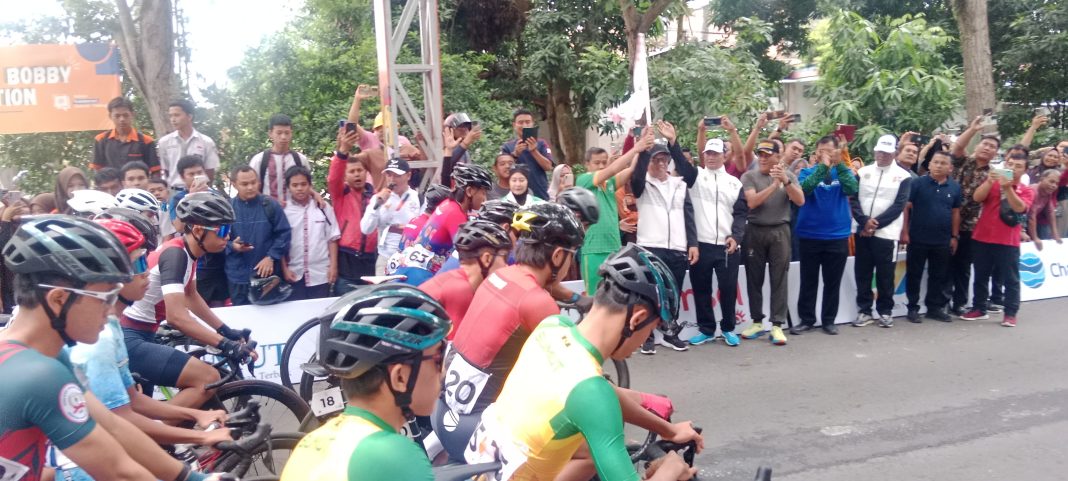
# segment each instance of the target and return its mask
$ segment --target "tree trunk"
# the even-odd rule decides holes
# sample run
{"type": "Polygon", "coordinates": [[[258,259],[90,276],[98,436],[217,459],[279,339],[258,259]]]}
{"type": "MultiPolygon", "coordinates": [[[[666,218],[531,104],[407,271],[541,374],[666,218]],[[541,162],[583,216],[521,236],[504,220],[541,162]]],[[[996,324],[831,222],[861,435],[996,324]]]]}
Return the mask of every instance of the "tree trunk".
{"type": "Polygon", "coordinates": [[[618,0],[624,20],[627,38],[628,60],[630,72],[633,73],[634,65],[637,53],[636,50],[637,38],[639,34],[646,34],[651,28],[656,20],[667,7],[678,0],[655,0],[651,6],[644,12],[639,12],[637,8],[632,0],[618,0]]]}
{"type": "Polygon", "coordinates": [[[953,12],[959,27],[961,40],[961,49],[964,67],[966,110],[968,121],[980,115],[984,109],[996,107],[996,101],[994,84],[987,9],[987,0],[952,0],[953,12]]]}
{"type": "Polygon", "coordinates": [[[116,0],[121,28],[121,33],[115,36],[120,40],[120,51],[123,62],[137,92],[143,99],[152,123],[153,131],[158,138],[172,130],[167,116],[168,104],[174,97],[176,77],[174,69],[174,37],[172,0],[155,0],[135,3],[139,6],[136,18],[126,0],[116,0]]]}
{"type": "Polygon", "coordinates": [[[585,127],[577,118],[573,111],[570,83],[563,79],[557,79],[550,83],[549,100],[550,127],[552,127],[553,143],[557,148],[554,154],[554,162],[574,164],[584,157],[585,145],[585,127]]]}

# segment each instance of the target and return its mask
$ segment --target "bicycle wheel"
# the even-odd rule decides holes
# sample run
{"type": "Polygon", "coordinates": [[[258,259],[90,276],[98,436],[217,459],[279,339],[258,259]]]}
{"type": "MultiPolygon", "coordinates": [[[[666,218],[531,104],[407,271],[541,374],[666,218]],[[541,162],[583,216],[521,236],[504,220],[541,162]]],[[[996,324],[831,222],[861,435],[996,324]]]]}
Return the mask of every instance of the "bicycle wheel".
{"type": "Polygon", "coordinates": [[[231,412],[242,409],[251,400],[257,400],[260,404],[260,414],[263,420],[279,430],[296,431],[301,421],[310,410],[307,403],[291,390],[272,382],[252,379],[235,381],[225,384],[216,390],[216,396],[205,405],[204,409],[222,409],[231,412]]]}
{"type": "Polygon", "coordinates": [[[607,369],[603,372],[604,377],[610,382],[621,388],[629,388],[630,384],[629,368],[625,360],[614,360],[613,358],[612,362],[614,373],[607,369]]]}
{"type": "MultiPolygon", "coordinates": [[[[314,319],[303,323],[287,340],[281,355],[280,366],[280,377],[282,385],[296,391],[298,383],[292,381],[299,380],[301,375],[300,364],[309,361],[317,352],[319,329],[319,322],[314,319]],[[301,343],[302,338],[305,338],[305,342],[301,343]],[[309,338],[313,342],[308,342],[309,338]]],[[[305,398],[306,402],[311,399],[305,398]]]]}

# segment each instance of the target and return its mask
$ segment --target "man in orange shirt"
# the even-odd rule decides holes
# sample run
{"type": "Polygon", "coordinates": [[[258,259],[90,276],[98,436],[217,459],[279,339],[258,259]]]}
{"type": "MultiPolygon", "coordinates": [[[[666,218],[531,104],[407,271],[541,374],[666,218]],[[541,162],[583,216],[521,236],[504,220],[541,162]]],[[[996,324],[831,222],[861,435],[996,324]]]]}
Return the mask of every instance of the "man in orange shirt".
{"type": "Polygon", "coordinates": [[[151,175],[158,176],[161,168],[158,158],[154,139],[150,136],[140,132],[133,128],[134,109],[131,101],[123,97],[116,97],[109,102],[107,106],[110,118],[115,129],[98,134],[95,138],[93,159],[89,166],[94,170],[99,170],[106,167],[120,169],[129,162],[134,161],[144,162],[149,167],[151,175]]]}

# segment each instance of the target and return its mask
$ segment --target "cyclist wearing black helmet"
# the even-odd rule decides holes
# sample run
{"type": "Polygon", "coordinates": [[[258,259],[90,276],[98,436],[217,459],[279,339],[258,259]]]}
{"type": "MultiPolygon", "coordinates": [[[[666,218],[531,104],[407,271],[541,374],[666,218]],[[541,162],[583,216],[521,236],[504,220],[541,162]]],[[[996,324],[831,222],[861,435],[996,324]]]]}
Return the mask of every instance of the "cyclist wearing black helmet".
{"type": "MultiPolygon", "coordinates": [[[[468,463],[501,461],[502,468],[497,479],[553,479],[567,466],[572,474],[584,468],[590,470],[584,477],[592,477],[594,468],[600,479],[639,480],[624,444],[623,423],[625,401],[602,375],[601,365],[607,358],[622,359],[630,356],[660,322],[673,323],[678,311],[679,291],[666,264],[644,248],[629,245],[601,265],[601,279],[591,311],[577,327],[568,317],[558,315],[547,318],[530,334],[499,396],[483,413],[482,422],[464,453],[468,463]],[[576,459],[576,467],[567,465],[584,441],[594,462],[576,459]]],[[[688,480],[696,473],[677,454],[671,453],[648,478],[654,480],[688,480]]],[[[678,442],[696,441],[699,451],[703,446],[703,438],[686,422],[675,424],[668,438],[678,442]]]]}
{"type": "Polygon", "coordinates": [[[383,284],[360,288],[337,300],[321,316],[320,364],[339,379],[348,403],[343,412],[303,438],[290,456],[281,477],[283,481],[320,481],[385,479],[430,481],[434,479],[426,454],[418,445],[398,433],[399,429],[416,415],[429,415],[440,387],[440,372],[443,353],[443,340],[450,327],[450,322],[444,309],[434,300],[414,287],[397,284],[383,284]]]}
{"type": "Polygon", "coordinates": [[[107,410],[92,394],[86,392],[72,371],[70,361],[61,349],[79,342],[95,343],[107,322],[107,315],[123,283],[129,280],[132,268],[127,251],[114,235],[93,221],[58,215],[28,218],[3,249],[4,261],[15,274],[14,288],[19,311],[7,329],[0,332],[0,377],[4,382],[0,397],[0,466],[6,478],[34,481],[41,479],[47,443],[51,442],[97,479],[157,480],[188,479],[189,471],[176,461],[148,448],[155,445],[145,435],[107,410]],[[152,474],[139,464],[162,467],[152,474]]]}
{"type": "Polygon", "coordinates": [[[447,363],[446,385],[432,419],[435,433],[454,461],[462,460],[463,449],[477,425],[481,413],[496,397],[526,338],[542,320],[559,312],[558,306],[547,290],[557,279],[558,274],[566,273],[577,249],[582,244],[582,230],[578,221],[569,209],[558,204],[542,203],[517,211],[512,225],[519,233],[516,251],[516,265],[505,267],[491,274],[479,287],[453,338],[453,347],[447,363]],[[469,383],[472,389],[458,390],[456,386],[469,383]]]}
{"type": "Polygon", "coordinates": [[[197,259],[207,253],[221,252],[226,248],[231,224],[234,220],[234,211],[229,201],[220,194],[213,192],[199,192],[186,195],[176,207],[177,218],[184,225],[184,235],[167,242],[148,257],[149,284],[146,294],[123,311],[121,319],[132,371],[139,373],[149,384],[144,390],[150,393],[155,385],[179,387],[181,391],[169,402],[180,406],[198,408],[211,396],[203,387],[220,379],[217,370],[205,363],[171,347],[154,343],[154,335],[163,320],[186,335],[206,345],[218,347],[224,355],[235,359],[258,358],[256,352],[241,338],[241,333],[225,325],[209,307],[196,289],[195,271],[197,259]],[[202,320],[216,331],[205,328],[196,318],[202,320]]]}
{"type": "Polygon", "coordinates": [[[436,300],[444,307],[454,321],[454,328],[447,337],[451,340],[455,330],[466,313],[478,287],[490,274],[507,265],[506,261],[512,249],[512,240],[507,232],[499,225],[487,220],[476,219],[462,225],[455,240],[456,251],[459,256],[459,268],[439,273],[418,287],[436,300]]]}
{"type": "MultiPolygon", "coordinates": [[[[508,200],[498,199],[496,200],[488,200],[483,203],[477,214],[477,218],[483,220],[487,220],[502,227],[509,237],[513,245],[517,238],[515,231],[511,228],[511,224],[514,214],[521,206],[508,200]]],[[[460,260],[457,252],[454,250],[452,254],[445,262],[439,270],[436,276],[460,267],[460,260]]],[[[514,264],[514,250],[507,258],[507,264],[510,265],[514,264]]]]}
{"type": "Polygon", "coordinates": [[[487,170],[471,163],[455,166],[452,176],[456,183],[450,198],[444,200],[427,221],[415,243],[399,253],[394,255],[387,264],[387,273],[406,275],[408,284],[419,285],[438,271],[453,249],[453,241],[460,226],[467,221],[470,212],[477,211],[485,200],[492,181],[487,170]]]}
{"type": "Polygon", "coordinates": [[[423,213],[410,220],[404,227],[400,248],[402,251],[414,243],[425,225],[427,221],[437,208],[451,193],[448,187],[440,184],[431,184],[427,189],[424,195],[423,206],[423,213]]]}

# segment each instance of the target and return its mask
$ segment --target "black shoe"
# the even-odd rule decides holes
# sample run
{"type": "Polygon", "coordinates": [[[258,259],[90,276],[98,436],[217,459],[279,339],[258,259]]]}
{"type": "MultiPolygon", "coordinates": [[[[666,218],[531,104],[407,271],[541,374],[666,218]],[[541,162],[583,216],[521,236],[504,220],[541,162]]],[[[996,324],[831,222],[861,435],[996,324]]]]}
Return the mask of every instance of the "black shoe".
{"type": "Polygon", "coordinates": [[[826,334],[831,335],[837,335],[838,333],[838,327],[833,324],[829,324],[831,325],[825,325],[821,326],[822,329],[826,334]]]}
{"type": "Polygon", "coordinates": [[[790,328],[791,335],[800,335],[811,330],[815,329],[815,326],[807,324],[801,324],[790,328]]]}
{"type": "Polygon", "coordinates": [[[934,310],[930,310],[926,313],[925,317],[929,319],[935,320],[943,322],[952,322],[952,318],[945,312],[941,309],[936,309],[934,310]]]}
{"type": "Polygon", "coordinates": [[[643,344],[640,349],[641,354],[652,355],[656,354],[656,348],[654,340],[651,335],[647,340],[643,342],[643,344]]]}
{"type": "Polygon", "coordinates": [[[907,318],[910,322],[915,323],[923,323],[919,315],[918,309],[910,308],[907,313],[907,318]]]}
{"type": "Polygon", "coordinates": [[[957,306],[953,307],[950,311],[951,314],[958,317],[961,316],[967,312],[967,310],[964,306],[960,305],[962,306],[957,306]]]}

